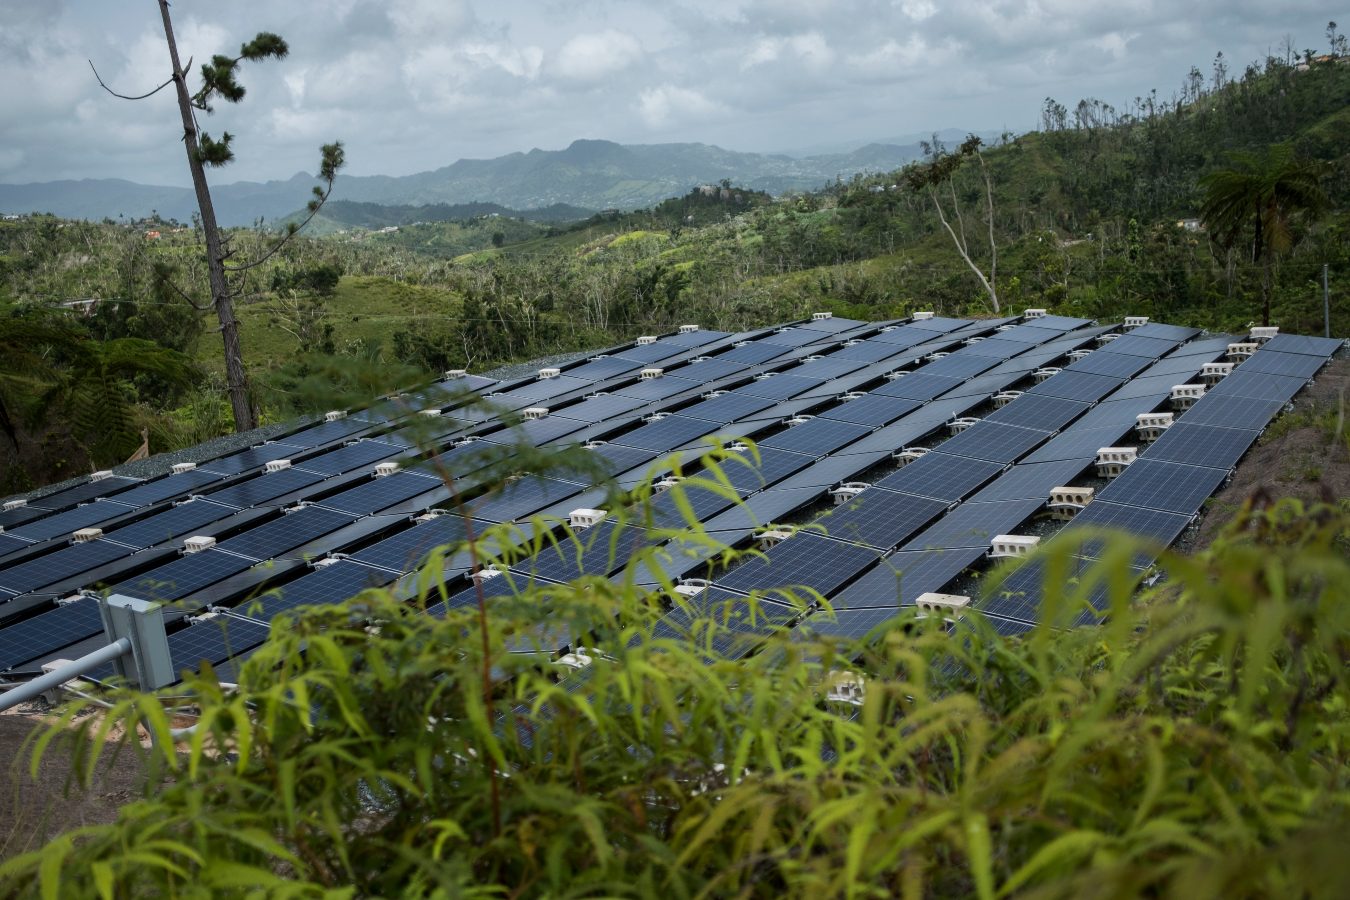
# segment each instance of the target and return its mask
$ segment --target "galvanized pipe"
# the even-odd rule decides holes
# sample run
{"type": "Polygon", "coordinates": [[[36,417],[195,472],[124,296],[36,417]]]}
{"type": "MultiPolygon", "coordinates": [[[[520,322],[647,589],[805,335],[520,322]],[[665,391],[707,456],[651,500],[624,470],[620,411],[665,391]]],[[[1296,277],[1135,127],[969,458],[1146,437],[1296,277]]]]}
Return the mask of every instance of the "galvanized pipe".
{"type": "Polygon", "coordinates": [[[131,652],[132,646],[130,638],[122,638],[117,641],[84,656],[18,687],[12,689],[0,695],[0,711],[6,710],[25,702],[31,701],[44,693],[86,673],[91,670],[131,652]]]}

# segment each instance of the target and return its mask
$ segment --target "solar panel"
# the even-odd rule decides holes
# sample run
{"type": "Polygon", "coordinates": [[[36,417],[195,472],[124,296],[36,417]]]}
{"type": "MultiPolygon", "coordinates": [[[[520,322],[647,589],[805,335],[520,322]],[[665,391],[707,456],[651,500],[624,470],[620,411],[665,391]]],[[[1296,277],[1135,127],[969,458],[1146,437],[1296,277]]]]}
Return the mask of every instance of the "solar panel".
{"type": "Polygon", "coordinates": [[[717,587],[744,592],[781,588],[805,587],[826,595],[836,590],[878,559],[880,555],[872,549],[807,533],[799,533],[767,550],[762,557],[752,558],[716,579],[717,587]]]}
{"type": "Polygon", "coordinates": [[[41,541],[56,537],[68,537],[74,530],[98,524],[135,511],[137,507],[129,506],[110,500],[95,500],[95,501],[27,523],[11,530],[14,535],[32,541],[41,541]]]}
{"type": "Polygon", "coordinates": [[[1229,397],[1211,392],[1202,397],[1177,423],[1188,425],[1213,425],[1243,429],[1261,429],[1285,406],[1286,401],[1279,399],[1263,400],[1234,395],[1229,397]]]}
{"type": "Polygon", "coordinates": [[[990,395],[1007,388],[1024,377],[1025,373],[1015,373],[1004,372],[988,374],[964,381],[943,394],[938,399],[944,403],[954,400],[973,397],[981,401],[988,399],[990,395]]]}
{"type": "Polygon", "coordinates": [[[217,549],[234,553],[259,561],[274,558],[351,523],[357,516],[318,507],[305,507],[283,515],[266,523],[256,526],[241,534],[218,543],[217,549]]]}
{"type": "Polygon", "coordinates": [[[1102,375],[1114,378],[1123,379],[1131,378],[1149,365],[1149,360],[1143,357],[1117,353],[1099,353],[1093,352],[1066,367],[1068,371],[1102,375]]]}
{"type": "Polygon", "coordinates": [[[132,551],[125,547],[106,540],[97,540],[92,542],[72,544],[58,550],[13,566],[0,570],[0,587],[16,594],[22,594],[63,580],[87,571],[110,561],[128,556],[132,551]]]}
{"type": "Polygon", "coordinates": [[[1118,388],[1122,383],[1122,379],[1080,372],[1062,371],[1027,391],[1027,394],[1052,396],[1088,402],[1095,402],[1118,388]]]}
{"type": "Polygon", "coordinates": [[[1048,315],[1034,320],[1019,327],[1040,328],[1062,332],[1066,332],[1084,327],[1091,324],[1091,320],[1082,318],[1070,317],[1059,315],[1048,315]]]}
{"type": "Polygon", "coordinates": [[[985,592],[978,604],[979,611],[1005,619],[1033,624],[1043,621],[1047,578],[1054,575],[1054,592],[1065,604],[1060,613],[1061,620],[1053,624],[1087,624],[1098,620],[1109,607],[1111,581],[1119,581],[1119,588],[1127,597],[1133,593],[1143,574],[1138,569],[1103,571],[1095,560],[1074,557],[1055,563],[1066,568],[1054,568],[1049,560],[1032,559],[1008,576],[996,589],[985,592]]]}
{"type": "Polygon", "coordinates": [[[730,337],[729,333],[720,331],[699,329],[701,330],[680,333],[663,337],[658,343],[662,343],[673,346],[686,347],[696,347],[715,342],[721,339],[730,337]]]}
{"type": "Polygon", "coordinates": [[[1024,341],[1010,339],[1001,334],[996,336],[987,338],[965,348],[953,356],[959,356],[963,358],[985,358],[992,366],[1002,361],[1006,361],[1026,351],[1030,345],[1024,341]]]}
{"type": "Polygon", "coordinates": [[[527,420],[506,430],[493,433],[489,439],[496,441],[518,443],[530,446],[540,446],[574,434],[586,427],[586,423],[570,418],[549,415],[539,419],[527,420]]]}
{"type": "Polygon", "coordinates": [[[605,577],[624,568],[632,557],[653,545],[649,532],[636,526],[621,526],[611,521],[606,521],[577,533],[575,541],[569,538],[560,537],[556,546],[546,545],[535,557],[515,563],[511,568],[522,575],[548,579],[559,582],[569,582],[583,575],[605,577]]]}
{"type": "Polygon", "coordinates": [[[1077,458],[1031,464],[1021,464],[1008,471],[971,497],[971,502],[984,502],[1040,498],[1046,499],[1054,487],[1070,485],[1090,465],[1086,458],[1077,458]]]}
{"type": "Polygon", "coordinates": [[[419,495],[443,487],[437,479],[402,471],[392,475],[376,478],[323,499],[315,501],[327,508],[362,515],[369,515],[392,507],[419,495]]]}
{"type": "Polygon", "coordinates": [[[689,377],[685,377],[685,370],[681,368],[679,377],[672,375],[640,381],[634,384],[613,391],[614,394],[648,401],[657,401],[705,388],[704,384],[693,380],[689,377]]]}
{"type": "Polygon", "coordinates": [[[809,377],[816,377],[828,379],[836,378],[856,372],[868,367],[869,363],[863,360],[830,356],[803,360],[799,365],[788,370],[790,374],[809,377]]]}
{"type": "Polygon", "coordinates": [[[291,468],[272,473],[268,473],[230,487],[210,493],[207,497],[211,501],[242,509],[260,505],[321,482],[327,476],[295,468],[291,468]]]}
{"type": "Polygon", "coordinates": [[[1112,481],[1098,496],[1100,500],[1151,509],[1170,511],[1189,515],[1194,513],[1228,476],[1228,469],[1161,461],[1145,456],[1129,466],[1124,473],[1112,481]]]}
{"type": "Polygon", "coordinates": [[[1005,463],[1011,463],[1050,437],[1049,432],[988,421],[980,421],[939,445],[943,453],[1005,463]]]}
{"type": "Polygon", "coordinates": [[[781,449],[817,456],[823,456],[867,434],[871,429],[866,427],[828,419],[813,419],[804,423],[792,426],[779,433],[759,442],[760,447],[781,449]]]}
{"type": "Polygon", "coordinates": [[[522,400],[541,401],[567,393],[588,388],[593,382],[584,378],[575,378],[568,375],[562,375],[549,378],[541,378],[489,396],[494,402],[522,400]]]}
{"type": "Polygon", "coordinates": [[[143,574],[129,578],[113,586],[110,592],[152,601],[165,602],[182,600],[206,587],[254,566],[253,560],[214,550],[206,550],[181,556],[143,574]]]}
{"type": "Polygon", "coordinates": [[[1145,459],[1152,461],[1169,461],[1218,468],[1226,471],[1234,467],[1259,435],[1258,430],[1193,424],[1184,420],[1172,426],[1148,449],[1145,459]]]}
{"type": "MultiPolygon", "coordinates": [[[[1078,536],[1079,530],[1091,527],[1125,531],[1137,537],[1151,539],[1164,548],[1174,542],[1193,521],[1194,515],[1124,505],[1099,498],[1088,505],[1061,534],[1065,538],[1078,536]]],[[[1091,558],[1100,558],[1106,551],[1105,541],[1093,539],[1083,541],[1078,550],[1079,555],[1091,558]]],[[[1131,562],[1136,568],[1144,568],[1151,564],[1154,558],[1153,553],[1141,552],[1131,562]]]]}
{"type": "Polygon", "coordinates": [[[813,612],[794,629],[794,637],[801,639],[822,639],[835,638],[847,640],[857,640],[867,635],[874,629],[896,618],[901,610],[896,606],[864,609],[839,609],[834,611],[822,609],[813,612]]]}
{"type": "Polygon", "coordinates": [[[607,394],[597,394],[578,403],[563,407],[555,411],[554,415],[589,423],[595,423],[618,417],[645,404],[641,399],[607,394]]]}
{"type": "Polygon", "coordinates": [[[1158,361],[1149,366],[1144,374],[1148,376],[1152,376],[1169,374],[1175,377],[1175,383],[1181,383],[1193,377],[1198,373],[1205,362],[1211,361],[1222,354],[1216,353],[1168,357],[1158,361]]]}
{"type": "Polygon", "coordinates": [[[666,360],[689,352],[689,347],[677,345],[664,340],[659,340],[651,344],[627,348],[612,354],[616,357],[636,362],[645,365],[655,362],[666,360]]]}
{"type": "Polygon", "coordinates": [[[8,510],[0,511],[0,528],[11,530],[26,523],[42,518],[51,512],[41,507],[31,506],[8,510]]]}
{"type": "Polygon", "coordinates": [[[788,399],[805,393],[829,380],[823,376],[803,377],[792,374],[774,374],[769,377],[757,379],[747,384],[734,389],[733,393],[749,396],[780,400],[788,399]]]}
{"type": "Polygon", "coordinates": [[[30,500],[31,506],[56,510],[102,498],[106,498],[141,483],[138,479],[121,476],[109,476],[97,481],[87,481],[59,491],[55,491],[30,500]]]}
{"type": "Polygon", "coordinates": [[[747,494],[773,484],[813,463],[813,458],[808,455],[759,446],[754,452],[747,451],[722,462],[721,467],[731,485],[742,494],[747,494]]]}
{"type": "Polygon", "coordinates": [[[204,500],[197,499],[182,503],[133,523],[109,530],[105,536],[109,539],[137,549],[142,549],[194,533],[200,527],[231,515],[235,511],[230,508],[204,500]]]}
{"type": "Polygon", "coordinates": [[[1127,355],[1132,355],[1152,359],[1160,357],[1174,349],[1176,342],[1168,339],[1129,333],[1109,343],[1102,349],[1103,353],[1127,355]]]}
{"type": "Polygon", "coordinates": [[[1089,403],[1048,396],[1027,395],[1016,399],[985,417],[984,421],[1001,423],[1046,431],[1057,431],[1089,409],[1089,403]]]}
{"type": "Polygon", "coordinates": [[[965,319],[957,319],[939,316],[935,316],[924,320],[914,320],[907,324],[909,328],[945,333],[954,331],[968,325],[972,324],[971,320],[965,319]]]}
{"type": "Polygon", "coordinates": [[[30,545],[28,542],[9,534],[0,533],[0,557],[30,545]]]}
{"type": "MultiPolygon", "coordinates": [[[[607,474],[612,475],[627,471],[651,461],[660,455],[657,451],[608,443],[589,449],[589,453],[594,456],[607,474]]],[[[562,474],[579,482],[588,480],[586,473],[579,471],[574,472],[564,469],[562,474]]]]}
{"type": "Polygon", "coordinates": [[[279,443],[284,443],[293,447],[314,448],[352,435],[370,428],[369,424],[353,418],[345,418],[334,421],[319,423],[297,432],[291,433],[277,439],[279,443]]]}
{"type": "Polygon", "coordinates": [[[1190,377],[1179,373],[1157,375],[1144,375],[1124,384],[1110,395],[1111,400],[1141,399],[1152,398],[1147,405],[1152,406],[1169,397],[1173,386],[1184,382],[1190,377]]]}
{"type": "Polygon", "coordinates": [[[1240,339],[1234,336],[1216,336],[1216,337],[1193,340],[1183,344],[1167,356],[1170,358],[1177,358],[1200,355],[1209,356],[1221,355],[1226,353],[1228,344],[1240,339]]]}
{"type": "Polygon", "coordinates": [[[492,522],[511,522],[534,514],[548,506],[579,494],[584,490],[584,486],[574,482],[550,478],[528,476],[508,481],[488,494],[470,502],[474,516],[492,522]]]}
{"type": "Polygon", "coordinates": [[[730,361],[753,365],[766,362],[780,357],[793,351],[794,347],[774,343],[766,341],[753,341],[720,353],[714,358],[719,361],[730,361]]]}
{"type": "Polygon", "coordinates": [[[204,662],[215,666],[240,653],[258,646],[265,642],[270,633],[268,626],[257,622],[230,616],[217,616],[197,622],[168,636],[167,640],[174,671],[199,670],[204,662]]]}
{"type": "MultiPolygon", "coordinates": [[[[350,555],[351,560],[368,565],[380,567],[399,574],[416,570],[426,558],[432,549],[446,545],[457,546],[464,541],[467,533],[463,517],[457,514],[449,514],[435,517],[350,555]]],[[[480,535],[486,526],[479,520],[474,525],[475,533],[480,535]]]]}
{"type": "Polygon", "coordinates": [[[993,536],[1011,532],[1045,504],[1042,498],[985,503],[963,503],[900,549],[907,550],[938,550],[982,547],[988,550],[993,536]]]}
{"type": "Polygon", "coordinates": [[[377,461],[392,458],[404,452],[402,448],[372,440],[362,440],[337,448],[296,463],[296,467],[330,476],[339,474],[370,465],[377,461]]]}
{"type": "Polygon", "coordinates": [[[888,609],[893,613],[899,605],[912,605],[920,594],[940,590],[967,568],[986,554],[987,546],[980,547],[898,552],[884,558],[861,578],[830,600],[835,610],[888,609]]]}
{"type": "Polygon", "coordinates": [[[610,356],[593,358],[578,366],[568,368],[563,371],[568,377],[579,378],[593,381],[602,380],[641,368],[643,364],[638,361],[618,356],[610,356]]]}
{"type": "Polygon", "coordinates": [[[1186,341],[1199,334],[1200,330],[1196,328],[1171,325],[1164,323],[1148,323],[1128,332],[1132,336],[1158,338],[1175,342],[1180,341],[1186,341]]]}
{"type": "Polygon", "coordinates": [[[365,589],[387,585],[394,580],[395,575],[347,561],[340,561],[314,570],[291,582],[268,591],[257,598],[243,603],[236,609],[236,613],[261,620],[269,620],[278,615],[304,605],[323,605],[339,603],[358,594],[365,589]]]}
{"type": "Polygon", "coordinates": [[[881,550],[885,550],[895,547],[947,510],[948,503],[938,500],[873,488],[865,491],[816,520],[816,524],[823,526],[832,538],[860,543],[881,550]]]}
{"type": "Polygon", "coordinates": [[[737,392],[723,394],[719,396],[702,400],[679,411],[680,416],[703,419],[722,425],[728,424],[774,406],[774,401],[767,398],[752,396],[737,392]]]}
{"type": "Polygon", "coordinates": [[[902,397],[915,400],[926,401],[952,390],[962,384],[962,379],[926,374],[922,370],[894,380],[875,389],[872,393],[885,396],[902,397]]]}
{"type": "Polygon", "coordinates": [[[103,632],[98,603],[90,599],[80,599],[8,626],[0,631],[0,671],[7,671],[27,661],[38,658],[103,632]]]}
{"type": "Polygon", "coordinates": [[[680,528],[686,525],[685,515],[680,509],[680,499],[687,504],[696,521],[704,522],[734,505],[734,501],[709,489],[686,483],[674,489],[668,490],[653,498],[649,507],[653,526],[659,528],[680,528]]]}
{"type": "Polygon", "coordinates": [[[821,413],[820,417],[874,427],[885,425],[923,406],[920,402],[905,398],[876,395],[868,395],[840,403],[821,413]]]}
{"type": "Polygon", "coordinates": [[[876,486],[890,490],[934,498],[948,503],[957,502],[1005,469],[1002,463],[952,455],[938,452],[930,452],[877,482],[876,486]]]}
{"type": "Polygon", "coordinates": [[[174,497],[185,495],[197,488],[217,482],[221,479],[218,474],[201,470],[194,470],[188,472],[170,475],[151,481],[146,482],[117,495],[116,502],[133,507],[145,506],[174,497]]]}
{"type": "Polygon", "coordinates": [[[828,360],[853,360],[873,363],[888,359],[902,353],[904,349],[891,343],[866,340],[854,344],[842,347],[829,353],[828,360]]]}
{"type": "Polygon", "coordinates": [[[1219,396],[1237,396],[1265,400],[1278,400],[1286,402],[1294,397],[1308,383],[1306,378],[1260,373],[1244,374],[1239,367],[1219,382],[1209,393],[1219,396]]]}
{"type": "Polygon", "coordinates": [[[704,523],[707,532],[725,532],[729,534],[715,534],[716,539],[732,543],[756,528],[782,519],[818,499],[822,492],[816,488],[799,488],[789,490],[770,488],[746,498],[744,502],[721,513],[704,523]]]}
{"type": "Polygon", "coordinates": [[[1344,341],[1340,339],[1324,338],[1286,334],[1279,334],[1264,344],[1261,353],[1266,351],[1302,354],[1328,358],[1344,346],[1344,341]]]}
{"type": "Polygon", "coordinates": [[[855,454],[827,456],[819,460],[779,482],[776,487],[784,489],[803,487],[826,488],[843,481],[851,481],[871,465],[885,459],[888,454],[884,451],[873,454],[855,454]]]}
{"type": "Polygon", "coordinates": [[[691,362],[672,371],[679,377],[696,382],[702,385],[708,385],[736,374],[744,372],[753,364],[732,360],[727,360],[717,357],[691,362]]]}
{"type": "Polygon", "coordinates": [[[797,610],[774,602],[750,600],[713,587],[705,590],[694,601],[675,608],[658,622],[652,633],[653,640],[673,640],[683,643],[692,642],[696,647],[710,651],[714,659],[736,659],[745,656],[776,630],[785,626],[798,616],[797,610]],[[715,623],[710,630],[706,624],[694,625],[710,621],[715,623]]]}
{"type": "Polygon", "coordinates": [[[889,331],[882,331],[868,339],[874,342],[888,343],[901,348],[908,348],[930,340],[934,337],[933,332],[920,329],[912,329],[907,326],[902,326],[889,331]]]}
{"type": "Polygon", "coordinates": [[[1285,353],[1263,349],[1241,364],[1239,371],[1244,374],[1263,373],[1289,376],[1306,379],[1314,376],[1328,361],[1325,357],[1294,353],[1285,353]]]}
{"type": "Polygon", "coordinates": [[[1134,421],[1133,415],[1127,424],[1094,428],[1074,427],[1055,437],[1022,460],[1022,464],[1049,462],[1067,459],[1095,460],[1099,448],[1124,445],[1133,446],[1138,442],[1132,433],[1122,440],[1122,436],[1131,429],[1134,421]]]}
{"type": "Polygon", "coordinates": [[[716,430],[719,424],[705,419],[692,418],[679,415],[672,415],[657,421],[640,425],[636,429],[611,437],[610,441],[617,444],[656,451],[666,451],[697,439],[716,430]]]}

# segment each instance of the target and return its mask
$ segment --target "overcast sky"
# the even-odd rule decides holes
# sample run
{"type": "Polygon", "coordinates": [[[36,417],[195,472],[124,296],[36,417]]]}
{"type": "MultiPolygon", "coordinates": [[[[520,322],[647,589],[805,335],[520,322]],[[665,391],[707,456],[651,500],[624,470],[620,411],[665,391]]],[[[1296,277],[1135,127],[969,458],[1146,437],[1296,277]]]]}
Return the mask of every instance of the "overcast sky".
{"type": "MultiPolygon", "coordinates": [[[[288,59],[248,65],[239,78],[249,92],[241,105],[222,104],[202,125],[208,132],[232,131],[238,160],[215,180],[265,180],[316,169],[319,144],[338,138],[346,143],[349,173],[402,175],[446,165],[461,157],[488,157],[533,148],[558,149],[578,138],[605,138],[627,143],[706,142],[737,150],[773,151],[855,143],[944,128],[984,131],[1032,129],[1047,94],[1071,106],[1082,96],[1097,96],[1120,107],[1152,88],[1169,97],[1193,64],[1209,74],[1216,51],[1223,51],[1234,71],[1285,46],[1324,49],[1329,18],[1350,26],[1350,9],[1306,0],[628,0],[179,0],[173,6],[181,54],[201,60],[236,48],[260,29],[278,32],[290,43],[288,59]]],[[[115,99],[98,88],[86,59],[121,93],[141,94],[168,76],[167,51],[155,0],[0,0],[0,182],[17,183],[65,178],[120,177],[156,184],[187,184],[171,89],[136,104],[115,99]]]]}

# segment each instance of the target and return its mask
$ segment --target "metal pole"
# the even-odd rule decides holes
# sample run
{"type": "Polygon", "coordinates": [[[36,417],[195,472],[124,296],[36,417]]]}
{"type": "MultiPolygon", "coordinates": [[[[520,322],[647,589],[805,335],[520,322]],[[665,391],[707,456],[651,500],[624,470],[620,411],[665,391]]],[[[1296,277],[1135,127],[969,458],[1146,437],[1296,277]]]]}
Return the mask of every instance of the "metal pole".
{"type": "Polygon", "coordinates": [[[1329,264],[1324,263],[1323,270],[1324,306],[1324,319],[1325,337],[1331,338],[1330,317],[1328,275],[1329,264]]]}
{"type": "Polygon", "coordinates": [[[35,698],[106,663],[117,659],[131,652],[132,644],[130,639],[125,637],[116,641],[29,682],[0,695],[0,711],[6,710],[35,698]]]}

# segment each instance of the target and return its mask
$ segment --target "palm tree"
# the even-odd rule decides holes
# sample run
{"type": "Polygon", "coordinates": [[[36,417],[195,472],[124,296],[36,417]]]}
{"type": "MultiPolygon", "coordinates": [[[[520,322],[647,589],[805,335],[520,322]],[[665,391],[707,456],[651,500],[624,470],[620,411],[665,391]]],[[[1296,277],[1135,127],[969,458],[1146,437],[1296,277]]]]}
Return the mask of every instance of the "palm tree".
{"type": "Polygon", "coordinates": [[[1250,261],[1262,266],[1263,325],[1269,325],[1273,268],[1278,257],[1287,254],[1298,241],[1297,225],[1315,219],[1326,206],[1327,200],[1320,183],[1321,165],[1298,160],[1289,144],[1276,144],[1259,153],[1239,152],[1230,157],[1231,167],[1211,173],[1200,180],[1199,184],[1205,195],[1200,215],[1213,241],[1229,250],[1244,244],[1250,239],[1250,261]]]}

